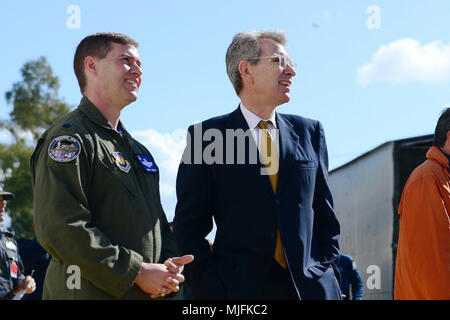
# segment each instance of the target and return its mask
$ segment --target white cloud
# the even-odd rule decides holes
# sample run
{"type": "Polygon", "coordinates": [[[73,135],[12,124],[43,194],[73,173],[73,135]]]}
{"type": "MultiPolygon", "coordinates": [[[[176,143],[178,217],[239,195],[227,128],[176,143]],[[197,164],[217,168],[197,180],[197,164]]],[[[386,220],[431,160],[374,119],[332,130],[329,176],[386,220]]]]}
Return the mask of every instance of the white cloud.
{"type": "Polygon", "coordinates": [[[450,81],[450,44],[444,45],[439,41],[434,41],[427,44],[421,45],[419,41],[411,38],[406,38],[392,42],[387,45],[382,45],[372,57],[372,61],[359,68],[357,72],[357,80],[360,85],[365,86],[372,82],[389,82],[392,84],[398,84],[410,82],[415,82],[434,83],[450,81]]]}
{"type": "Polygon", "coordinates": [[[13,140],[10,133],[6,129],[2,128],[0,130],[0,142],[4,144],[6,143],[7,144],[12,143],[12,139],[13,140]]]}
{"type": "MultiPolygon", "coordinates": [[[[176,195],[176,177],[183,152],[186,146],[186,129],[177,129],[170,133],[160,133],[152,129],[141,131],[136,131],[131,133],[133,137],[146,146],[153,156],[160,170],[160,192],[162,204],[169,222],[173,220],[177,200],[176,195]]],[[[212,231],[206,236],[207,239],[213,241],[215,237],[216,227],[214,222],[212,231]]]]}
{"type": "Polygon", "coordinates": [[[158,166],[161,170],[163,169],[172,176],[176,175],[183,151],[186,145],[186,130],[182,129],[177,129],[170,133],[160,133],[152,129],[133,132],[132,135],[139,141],[146,146],[155,158],[158,166]]]}
{"type": "MultiPolygon", "coordinates": [[[[6,129],[1,127],[0,132],[0,143],[5,144],[10,144],[15,143],[15,141],[13,135],[6,129]]],[[[26,131],[18,130],[17,132],[19,137],[25,140],[26,144],[29,146],[35,146],[35,141],[34,141],[32,133],[30,131],[26,131]]]]}
{"type": "Polygon", "coordinates": [[[147,130],[131,132],[133,137],[146,146],[154,158],[160,170],[160,187],[161,201],[168,219],[170,222],[173,218],[176,204],[176,193],[175,189],[178,167],[181,160],[182,154],[186,145],[186,130],[182,129],[177,129],[170,133],[160,133],[152,129],[147,130]]]}

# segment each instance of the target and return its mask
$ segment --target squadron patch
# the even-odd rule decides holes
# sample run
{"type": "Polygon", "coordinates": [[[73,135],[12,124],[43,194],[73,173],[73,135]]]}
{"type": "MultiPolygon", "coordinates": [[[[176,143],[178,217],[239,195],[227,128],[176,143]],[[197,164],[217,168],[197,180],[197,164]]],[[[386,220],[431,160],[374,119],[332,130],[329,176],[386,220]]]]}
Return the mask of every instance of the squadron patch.
{"type": "Polygon", "coordinates": [[[154,172],[154,173],[158,172],[158,168],[150,156],[137,154],[138,155],[136,155],[142,166],[147,172],[154,172]]]}
{"type": "Polygon", "coordinates": [[[114,152],[112,154],[115,159],[115,162],[117,166],[118,166],[120,170],[126,172],[124,173],[128,173],[129,172],[131,168],[130,163],[126,160],[120,152],[114,152]]]}
{"type": "Polygon", "coordinates": [[[48,149],[48,153],[49,157],[55,161],[60,162],[69,162],[75,159],[79,156],[81,149],[81,145],[79,141],[74,137],[65,135],[66,136],[60,136],[54,139],[50,144],[48,149]]]}

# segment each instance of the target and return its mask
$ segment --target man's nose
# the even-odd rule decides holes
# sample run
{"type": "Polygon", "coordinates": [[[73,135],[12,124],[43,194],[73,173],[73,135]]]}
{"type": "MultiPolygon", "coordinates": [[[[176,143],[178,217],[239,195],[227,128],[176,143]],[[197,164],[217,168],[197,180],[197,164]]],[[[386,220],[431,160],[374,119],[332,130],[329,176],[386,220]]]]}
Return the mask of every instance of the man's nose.
{"type": "Polygon", "coordinates": [[[137,64],[133,64],[131,72],[138,77],[140,77],[143,73],[143,71],[141,67],[137,64]]]}
{"type": "Polygon", "coordinates": [[[297,74],[296,73],[295,69],[288,64],[286,64],[286,68],[284,69],[284,73],[291,76],[292,77],[293,77],[297,74]]]}

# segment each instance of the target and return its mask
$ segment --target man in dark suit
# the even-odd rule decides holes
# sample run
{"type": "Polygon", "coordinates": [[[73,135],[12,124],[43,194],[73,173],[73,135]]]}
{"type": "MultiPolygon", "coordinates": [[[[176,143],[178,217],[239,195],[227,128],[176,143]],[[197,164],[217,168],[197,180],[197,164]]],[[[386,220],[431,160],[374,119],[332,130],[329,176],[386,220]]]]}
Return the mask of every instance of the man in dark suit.
{"type": "Polygon", "coordinates": [[[276,107],[289,101],[292,78],[296,75],[295,66],[286,53],[286,37],[283,31],[245,32],[235,35],[226,55],[227,73],[241,102],[238,108],[230,114],[210,119],[189,128],[187,144],[177,176],[177,194],[178,200],[174,221],[175,238],[182,252],[195,255],[194,262],[185,267],[186,285],[193,299],[341,299],[337,267],[339,227],[327,181],[328,171],[328,155],[322,126],[319,122],[298,116],[275,112],[276,107]],[[218,227],[212,251],[204,237],[212,230],[214,217],[218,227]]]}

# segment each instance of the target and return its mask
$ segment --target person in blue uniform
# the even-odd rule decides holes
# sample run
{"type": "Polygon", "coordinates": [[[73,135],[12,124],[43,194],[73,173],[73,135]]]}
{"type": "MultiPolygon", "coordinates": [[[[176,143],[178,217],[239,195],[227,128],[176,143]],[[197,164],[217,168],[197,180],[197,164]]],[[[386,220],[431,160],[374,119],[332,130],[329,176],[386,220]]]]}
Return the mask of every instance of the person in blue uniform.
{"type": "MultiPolygon", "coordinates": [[[[7,231],[0,230],[0,300],[12,300],[17,294],[23,290],[26,290],[24,294],[29,294],[35,291],[36,287],[34,279],[30,276],[24,276],[24,268],[17,248],[17,244],[14,239],[13,234],[7,231]]],[[[4,221],[5,208],[6,206],[5,200],[10,200],[15,196],[11,193],[0,189],[0,223],[4,221]]]]}
{"type": "Polygon", "coordinates": [[[29,274],[34,271],[33,276],[35,280],[36,284],[36,290],[31,294],[24,296],[22,300],[42,300],[43,287],[46,271],[50,261],[51,257],[41,245],[40,245],[35,236],[35,238],[31,240],[23,238],[19,238],[17,241],[17,244],[22,262],[24,266],[25,274],[29,274]]]}
{"type": "Polygon", "coordinates": [[[363,283],[355,261],[350,255],[340,254],[339,258],[338,267],[341,277],[340,288],[341,286],[342,296],[343,300],[350,300],[350,289],[351,287],[352,300],[362,300],[363,296],[363,283]]]}

